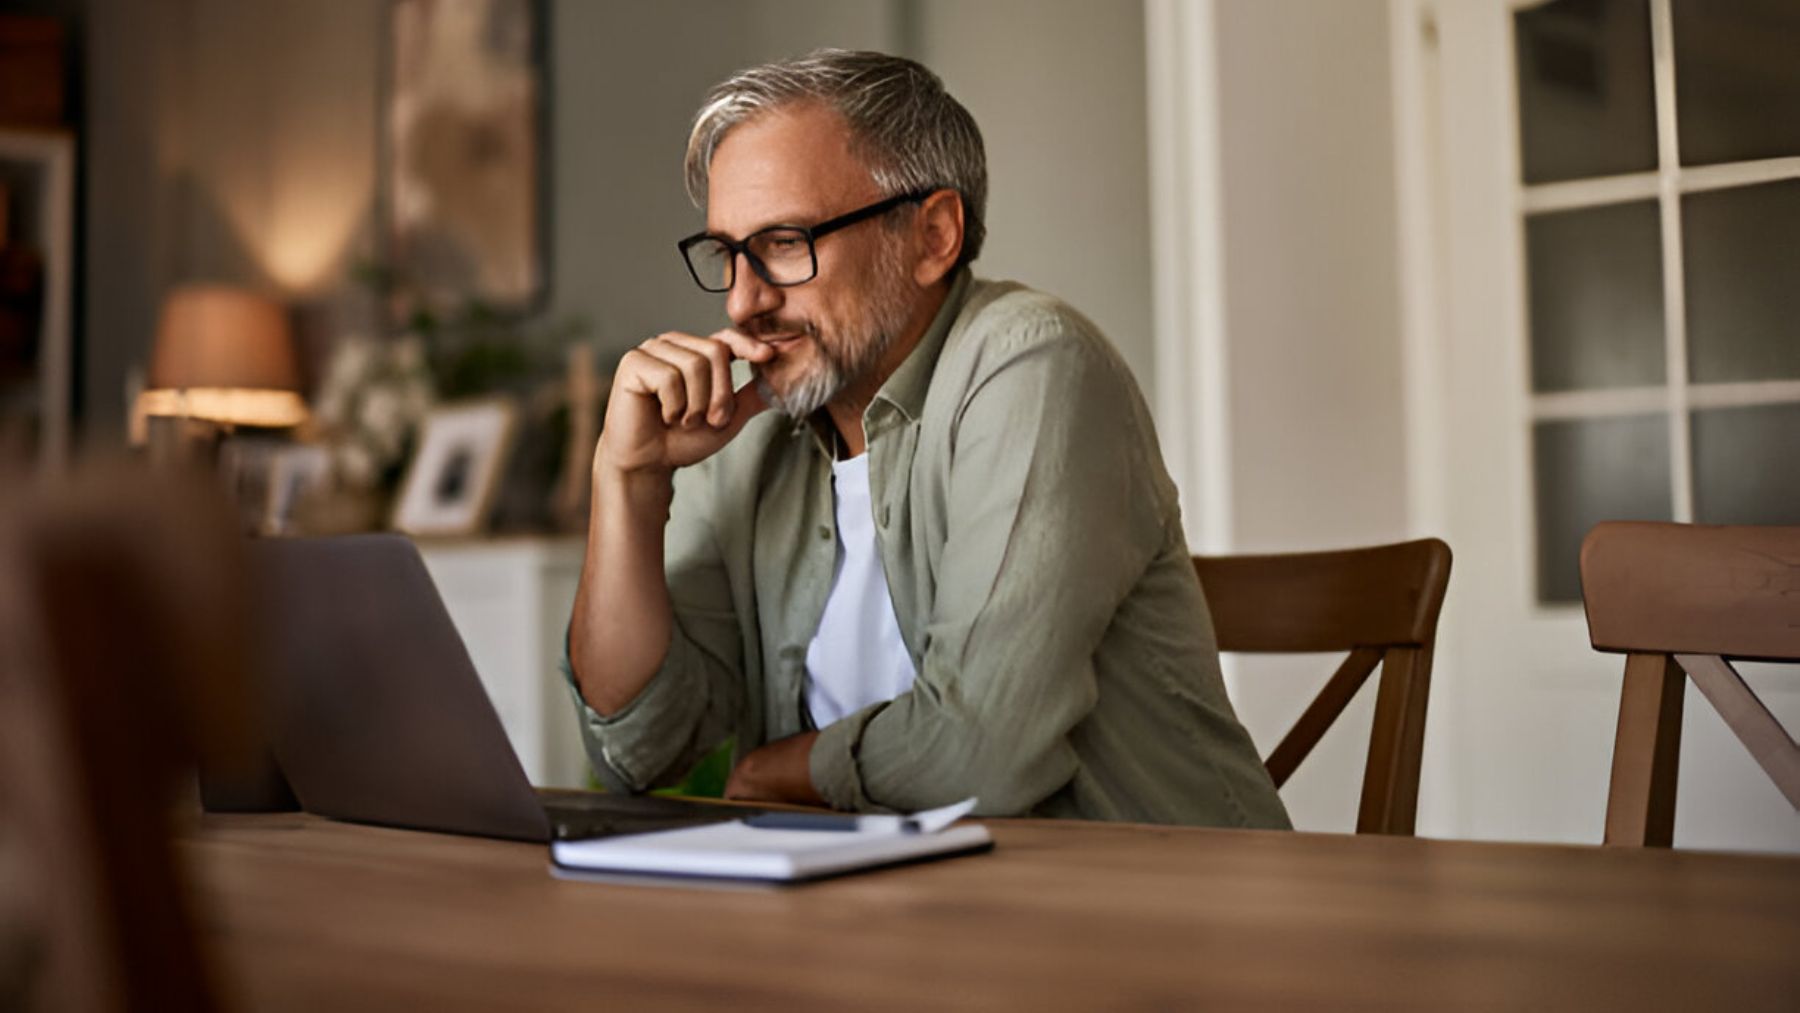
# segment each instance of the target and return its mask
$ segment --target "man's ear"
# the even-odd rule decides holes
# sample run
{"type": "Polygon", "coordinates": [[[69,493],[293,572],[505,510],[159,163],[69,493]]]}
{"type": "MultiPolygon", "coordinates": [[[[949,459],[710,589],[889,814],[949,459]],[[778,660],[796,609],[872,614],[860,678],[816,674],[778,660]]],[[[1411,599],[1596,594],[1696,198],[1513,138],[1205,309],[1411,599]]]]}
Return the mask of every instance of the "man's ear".
{"type": "Polygon", "coordinates": [[[938,282],[953,269],[961,253],[964,234],[963,204],[960,194],[955,190],[941,189],[934,192],[923,201],[915,219],[917,232],[921,241],[919,258],[914,267],[914,281],[921,287],[928,287],[938,282]]]}

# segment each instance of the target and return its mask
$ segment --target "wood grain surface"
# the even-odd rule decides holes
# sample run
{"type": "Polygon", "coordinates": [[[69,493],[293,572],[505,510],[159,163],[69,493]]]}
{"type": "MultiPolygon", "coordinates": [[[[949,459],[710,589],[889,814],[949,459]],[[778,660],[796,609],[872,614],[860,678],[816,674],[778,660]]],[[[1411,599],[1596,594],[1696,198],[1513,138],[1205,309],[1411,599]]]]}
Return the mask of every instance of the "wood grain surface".
{"type": "Polygon", "coordinates": [[[543,846],[353,826],[302,815],[210,816],[179,845],[199,891],[205,929],[235,999],[248,1009],[647,1009],[680,1008],[1038,1009],[1337,1008],[1800,1009],[1800,859],[1677,851],[1478,843],[1385,837],[1203,830],[1048,821],[988,821],[999,845],[994,853],[790,888],[733,890],[570,883],[551,879],[543,846]]]}

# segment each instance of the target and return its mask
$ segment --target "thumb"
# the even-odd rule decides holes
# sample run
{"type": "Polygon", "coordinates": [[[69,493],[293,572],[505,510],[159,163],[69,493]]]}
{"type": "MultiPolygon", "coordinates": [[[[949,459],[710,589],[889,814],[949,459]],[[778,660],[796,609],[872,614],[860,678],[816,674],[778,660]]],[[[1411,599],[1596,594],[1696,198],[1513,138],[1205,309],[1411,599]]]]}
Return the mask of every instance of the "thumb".
{"type": "Polygon", "coordinates": [[[763,395],[756,381],[752,379],[735,392],[730,420],[721,432],[727,440],[733,437],[749,420],[770,407],[763,395]]]}

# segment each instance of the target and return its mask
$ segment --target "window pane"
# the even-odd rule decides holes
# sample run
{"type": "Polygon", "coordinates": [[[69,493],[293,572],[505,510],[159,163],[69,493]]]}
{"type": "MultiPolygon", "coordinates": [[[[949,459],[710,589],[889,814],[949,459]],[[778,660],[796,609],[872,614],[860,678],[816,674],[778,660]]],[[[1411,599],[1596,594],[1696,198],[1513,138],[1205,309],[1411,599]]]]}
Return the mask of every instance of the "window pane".
{"type": "Polygon", "coordinates": [[[1672,6],[1680,157],[1683,164],[1701,164],[1800,155],[1800,72],[1800,4],[1792,0],[1675,0],[1672,6]]]}
{"type": "Polygon", "coordinates": [[[1667,419],[1661,415],[1541,422],[1534,429],[1534,447],[1539,599],[1546,602],[1580,602],[1578,559],[1580,543],[1592,525],[1604,520],[1672,520],[1667,419]]]}
{"type": "Polygon", "coordinates": [[[1647,0],[1560,0],[1514,15],[1523,179],[1527,184],[1653,170],[1657,162],[1647,0]]]}
{"type": "Polygon", "coordinates": [[[1692,418],[1692,446],[1696,521],[1703,523],[1784,525],[1800,525],[1800,403],[1694,411],[1692,418]]]}
{"type": "Polygon", "coordinates": [[[1800,378],[1800,179],[1696,194],[1683,197],[1683,241],[1685,261],[1690,379],[1699,382],[1800,378]]]}
{"type": "Polygon", "coordinates": [[[1538,392],[1662,384],[1665,376],[1662,275],[1658,210],[1655,201],[1649,201],[1530,216],[1526,221],[1533,389],[1538,392]]]}

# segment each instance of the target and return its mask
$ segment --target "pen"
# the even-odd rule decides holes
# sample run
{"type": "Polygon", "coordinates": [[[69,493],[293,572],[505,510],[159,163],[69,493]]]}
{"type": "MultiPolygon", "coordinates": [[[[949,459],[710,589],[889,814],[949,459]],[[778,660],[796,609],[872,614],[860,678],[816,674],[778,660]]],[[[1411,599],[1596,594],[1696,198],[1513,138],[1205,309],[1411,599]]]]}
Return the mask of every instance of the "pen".
{"type": "Polygon", "coordinates": [[[881,814],[871,815],[801,812],[768,812],[745,818],[742,822],[747,826],[763,829],[908,834],[935,833],[944,829],[973,810],[977,803],[976,798],[969,798],[957,803],[908,816],[881,814]]]}
{"type": "Polygon", "coordinates": [[[883,833],[919,833],[920,825],[916,819],[890,815],[851,815],[831,813],[806,813],[768,812],[745,818],[744,825],[761,829],[883,833]]]}

